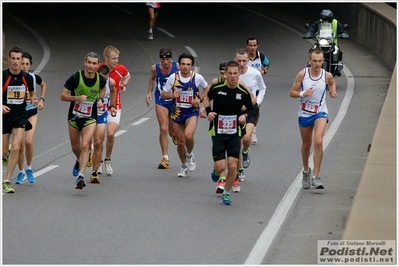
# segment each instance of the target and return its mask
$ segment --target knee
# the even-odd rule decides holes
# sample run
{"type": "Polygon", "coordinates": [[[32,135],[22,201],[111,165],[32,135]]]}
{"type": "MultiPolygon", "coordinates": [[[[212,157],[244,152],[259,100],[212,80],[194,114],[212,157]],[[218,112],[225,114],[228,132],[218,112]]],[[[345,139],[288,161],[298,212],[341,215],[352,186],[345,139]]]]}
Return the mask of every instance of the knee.
{"type": "Polygon", "coordinates": [[[167,134],[168,132],[168,126],[166,125],[160,125],[160,133],[163,134],[167,134]]]}
{"type": "Polygon", "coordinates": [[[323,144],[323,139],[321,138],[317,138],[319,139],[315,139],[314,145],[315,149],[319,149],[321,148],[322,150],[323,144]]]}
{"type": "Polygon", "coordinates": [[[33,141],[31,140],[26,140],[25,143],[26,148],[32,148],[33,146],[33,141]]]}
{"type": "Polygon", "coordinates": [[[303,142],[302,147],[302,149],[309,150],[310,150],[312,144],[310,143],[312,142],[303,142]]]}

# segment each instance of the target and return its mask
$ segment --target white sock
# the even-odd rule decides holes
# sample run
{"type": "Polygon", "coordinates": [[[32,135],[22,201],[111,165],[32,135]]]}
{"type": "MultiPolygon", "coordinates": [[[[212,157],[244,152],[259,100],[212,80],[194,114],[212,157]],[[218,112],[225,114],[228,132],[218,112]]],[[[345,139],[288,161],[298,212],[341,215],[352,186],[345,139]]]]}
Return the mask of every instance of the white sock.
{"type": "Polygon", "coordinates": [[[167,155],[162,156],[168,160],[168,155],[167,155]]]}
{"type": "Polygon", "coordinates": [[[149,33],[152,33],[152,29],[149,29],[149,33]]]}

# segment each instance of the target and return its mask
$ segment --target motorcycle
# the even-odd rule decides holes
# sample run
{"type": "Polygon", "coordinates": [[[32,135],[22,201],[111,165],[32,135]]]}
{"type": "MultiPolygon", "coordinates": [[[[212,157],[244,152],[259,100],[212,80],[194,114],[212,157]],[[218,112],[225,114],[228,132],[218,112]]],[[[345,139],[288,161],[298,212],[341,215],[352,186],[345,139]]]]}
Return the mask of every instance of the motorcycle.
{"type": "MultiPolygon", "coordinates": [[[[343,63],[340,61],[338,61],[340,51],[338,46],[334,43],[335,38],[349,39],[349,35],[345,32],[335,35],[333,30],[332,23],[326,22],[321,22],[318,29],[317,33],[313,35],[309,32],[304,35],[303,39],[315,38],[316,41],[309,51],[312,49],[318,48],[323,51],[324,57],[323,69],[333,74],[333,76],[341,76],[341,72],[340,72],[343,68],[343,63]]],[[[348,24],[344,24],[343,29],[344,31],[348,28],[348,24]]],[[[306,23],[304,28],[309,29],[309,25],[310,24],[306,23]]]]}

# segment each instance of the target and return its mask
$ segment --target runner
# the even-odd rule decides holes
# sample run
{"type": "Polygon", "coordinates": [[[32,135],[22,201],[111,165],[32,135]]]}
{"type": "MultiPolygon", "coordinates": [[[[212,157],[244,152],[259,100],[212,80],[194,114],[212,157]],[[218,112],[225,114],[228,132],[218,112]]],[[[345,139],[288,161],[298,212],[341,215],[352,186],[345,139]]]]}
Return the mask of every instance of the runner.
{"type": "Polygon", "coordinates": [[[156,19],[158,15],[161,5],[161,3],[159,2],[146,2],[147,10],[148,8],[149,18],[149,25],[148,36],[147,36],[149,40],[153,40],[153,29],[155,25],[156,19]]]}
{"type": "Polygon", "coordinates": [[[97,110],[102,107],[104,103],[103,99],[106,87],[106,79],[96,72],[99,62],[99,55],[93,52],[89,52],[85,57],[84,62],[85,68],[76,72],[69,77],[66,81],[60,97],[61,101],[71,102],[68,113],[68,127],[72,151],[76,157],[76,162],[73,168],[73,177],[77,176],[75,189],[83,189],[86,185],[84,179],[84,174],[86,169],[89,156],[89,147],[96,128],[97,116],[97,110]]]}
{"type": "Polygon", "coordinates": [[[97,172],[99,168],[102,156],[103,150],[103,143],[105,138],[105,134],[107,125],[108,109],[110,109],[110,113],[112,117],[115,117],[117,113],[115,102],[116,96],[116,84],[114,80],[109,77],[109,69],[107,65],[103,65],[98,68],[98,73],[102,76],[107,80],[106,85],[106,90],[104,96],[104,101],[102,107],[97,109],[98,115],[96,128],[94,134],[94,151],[92,161],[93,159],[93,168],[90,180],[91,183],[100,183],[97,172]]]}
{"type": "Polygon", "coordinates": [[[178,141],[177,150],[182,164],[181,169],[178,173],[177,177],[186,177],[188,171],[194,171],[196,168],[193,151],[195,141],[194,140],[194,135],[198,121],[200,102],[200,88],[206,90],[209,86],[203,77],[203,76],[191,70],[194,64],[194,57],[190,54],[184,53],[179,56],[178,62],[181,70],[171,75],[170,75],[161,93],[161,98],[166,100],[175,98],[174,109],[172,116],[174,131],[178,141]]]}
{"type": "Polygon", "coordinates": [[[300,71],[297,75],[290,91],[290,97],[295,98],[300,98],[298,117],[299,128],[302,140],[302,146],[301,151],[303,166],[303,174],[302,185],[304,189],[308,189],[311,184],[314,189],[324,189],[324,186],[319,175],[323,156],[323,139],[328,119],[328,111],[326,103],[326,84],[328,84],[330,97],[337,98],[336,85],[332,74],[322,69],[324,60],[323,51],[319,49],[312,49],[309,55],[308,61],[310,66],[300,71]],[[314,136],[314,150],[313,155],[314,167],[312,179],[310,179],[311,169],[308,162],[311,148],[313,134],[314,136]]]}
{"type": "Polygon", "coordinates": [[[204,104],[207,115],[210,122],[209,133],[212,137],[212,154],[214,162],[214,173],[220,173],[225,171],[226,167],[226,153],[227,155],[227,165],[228,171],[226,177],[226,182],[222,196],[222,203],[225,205],[231,205],[230,194],[231,189],[236,176],[240,152],[241,142],[241,137],[244,130],[247,117],[253,112],[253,107],[250,93],[239,83],[240,67],[238,63],[234,61],[227,62],[226,77],[226,81],[212,85],[207,95],[204,99],[204,104]],[[213,101],[213,110],[210,106],[210,101],[213,101]],[[246,111],[242,111],[242,106],[246,106],[246,111]]]}
{"type": "Polygon", "coordinates": [[[110,71],[109,77],[115,80],[116,86],[116,100],[115,102],[117,113],[115,117],[112,117],[110,111],[108,114],[106,149],[105,157],[104,161],[101,161],[99,166],[98,173],[103,173],[103,162],[105,165],[105,172],[108,176],[113,174],[113,169],[111,163],[111,158],[115,140],[115,133],[119,126],[121,117],[122,109],[122,104],[121,93],[125,92],[127,85],[131,78],[130,74],[126,67],[122,64],[118,64],[120,51],[115,47],[111,45],[105,48],[103,53],[105,62],[99,64],[99,67],[103,65],[107,65],[109,67],[110,71]]]}
{"type": "Polygon", "coordinates": [[[35,178],[33,174],[32,165],[34,150],[34,145],[33,141],[37,127],[38,117],[38,110],[42,110],[44,108],[44,104],[46,91],[46,84],[40,76],[29,71],[32,64],[32,56],[28,52],[24,52],[22,58],[22,71],[28,73],[32,76],[33,80],[35,94],[37,92],[36,88],[36,84],[40,86],[41,90],[41,96],[37,106],[33,106],[29,99],[27,102],[26,110],[28,114],[28,120],[33,127],[29,131],[25,131],[25,144],[22,145],[19,154],[19,158],[18,162],[19,172],[15,184],[22,184],[26,174],[27,180],[31,183],[35,183],[35,178]],[[24,150],[26,146],[26,154],[25,152],[27,167],[25,172],[24,170],[24,150]]]}
{"type": "Polygon", "coordinates": [[[161,98],[160,95],[165,84],[169,76],[179,70],[179,66],[177,62],[172,59],[172,52],[170,48],[165,47],[160,50],[159,56],[160,58],[160,63],[152,65],[148,91],[146,101],[147,106],[149,106],[152,99],[152,92],[155,86],[156,88],[154,97],[155,99],[155,109],[160,131],[159,138],[162,156],[163,156],[161,163],[158,165],[158,169],[170,169],[170,164],[168,154],[168,132],[172,139],[177,144],[173,130],[173,126],[171,116],[173,109],[173,99],[166,100],[161,98]]]}
{"type": "Polygon", "coordinates": [[[18,162],[20,149],[23,144],[24,130],[30,130],[32,126],[28,121],[28,116],[26,110],[28,94],[33,106],[37,105],[37,98],[34,89],[34,85],[32,76],[22,71],[21,67],[22,63],[22,58],[24,51],[18,47],[13,47],[9,52],[8,56],[9,68],[3,71],[3,78],[2,114],[3,135],[2,139],[3,149],[3,162],[9,151],[10,137],[12,134],[12,146],[6,172],[2,186],[5,193],[13,193],[16,191],[12,188],[10,180],[18,162]]]}

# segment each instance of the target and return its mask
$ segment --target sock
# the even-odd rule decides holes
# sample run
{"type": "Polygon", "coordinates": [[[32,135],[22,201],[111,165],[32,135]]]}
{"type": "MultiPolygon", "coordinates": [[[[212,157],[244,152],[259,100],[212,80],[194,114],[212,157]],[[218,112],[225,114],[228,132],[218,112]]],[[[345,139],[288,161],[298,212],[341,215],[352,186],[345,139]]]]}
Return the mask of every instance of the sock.
{"type": "Polygon", "coordinates": [[[97,173],[98,172],[94,171],[93,170],[92,175],[96,175],[97,173]]]}
{"type": "Polygon", "coordinates": [[[32,167],[31,166],[27,166],[26,170],[27,169],[28,170],[32,170],[32,167]]]}
{"type": "Polygon", "coordinates": [[[187,164],[182,164],[182,168],[187,168],[187,164]]]}
{"type": "Polygon", "coordinates": [[[316,176],[312,176],[312,179],[318,178],[316,176]]]}
{"type": "Polygon", "coordinates": [[[24,170],[23,169],[18,171],[21,173],[24,173],[24,170]]]}
{"type": "Polygon", "coordinates": [[[226,177],[225,176],[221,176],[219,180],[226,180],[226,177]]]}
{"type": "Polygon", "coordinates": [[[164,155],[163,157],[167,159],[168,160],[169,160],[168,157],[168,155],[164,155]]]}
{"type": "Polygon", "coordinates": [[[249,152],[249,149],[245,150],[247,151],[242,150],[244,151],[241,153],[246,154],[249,152]]]}
{"type": "Polygon", "coordinates": [[[106,159],[105,157],[104,161],[111,161],[111,159],[106,159]]]}
{"type": "Polygon", "coordinates": [[[78,177],[84,177],[84,175],[80,172],[79,171],[78,177]]]}
{"type": "Polygon", "coordinates": [[[148,29],[150,30],[147,32],[152,33],[152,29],[148,29]]]}
{"type": "Polygon", "coordinates": [[[226,194],[227,195],[231,194],[227,191],[225,189],[222,194],[225,195],[226,194]]]}

